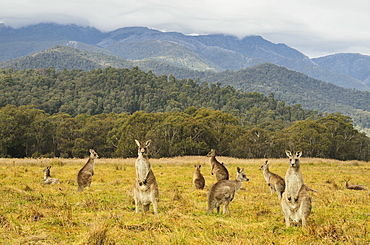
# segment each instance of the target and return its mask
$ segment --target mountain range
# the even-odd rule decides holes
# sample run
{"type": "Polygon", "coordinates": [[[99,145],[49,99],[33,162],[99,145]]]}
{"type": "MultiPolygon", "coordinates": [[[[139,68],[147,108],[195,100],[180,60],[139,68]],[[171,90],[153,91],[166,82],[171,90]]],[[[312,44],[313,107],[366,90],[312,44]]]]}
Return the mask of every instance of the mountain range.
{"type": "Polygon", "coordinates": [[[163,66],[201,71],[211,71],[218,72],[228,70],[238,70],[265,63],[270,63],[288,68],[292,70],[301,72],[313,78],[347,88],[370,91],[370,56],[355,54],[338,54],[312,59],[295,49],[281,43],[276,44],[269,41],[260,36],[250,36],[240,39],[234,36],[218,34],[206,35],[186,35],[175,32],[163,32],[143,27],[128,27],[109,32],[102,32],[94,28],[71,25],[62,25],[45,23],[16,29],[0,23],[0,57],[1,67],[11,67],[7,61],[39,52],[57,45],[73,47],[85,51],[96,52],[116,56],[139,63],[150,63],[155,66],[163,66]]]}
{"type": "Polygon", "coordinates": [[[143,27],[129,27],[110,32],[102,32],[94,28],[71,25],[42,24],[16,29],[0,24],[0,68],[10,68],[20,70],[54,67],[56,70],[71,69],[91,70],[110,66],[118,68],[131,68],[136,66],[145,71],[150,70],[158,76],[171,74],[180,79],[197,79],[220,84],[224,86],[230,85],[243,91],[258,92],[268,95],[273,93],[275,97],[290,104],[299,103],[305,108],[328,113],[339,112],[352,117],[358,127],[368,131],[370,124],[370,56],[358,54],[338,54],[312,59],[300,52],[284,44],[274,44],[259,36],[249,36],[242,39],[226,35],[200,35],[192,36],[174,32],[163,32],[143,27]]]}

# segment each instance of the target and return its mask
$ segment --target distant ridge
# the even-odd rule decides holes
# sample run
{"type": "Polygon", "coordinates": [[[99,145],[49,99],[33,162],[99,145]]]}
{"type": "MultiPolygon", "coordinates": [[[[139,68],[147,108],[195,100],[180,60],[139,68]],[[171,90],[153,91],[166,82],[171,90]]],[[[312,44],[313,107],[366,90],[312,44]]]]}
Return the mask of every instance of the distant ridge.
{"type": "Polygon", "coordinates": [[[345,115],[352,117],[356,125],[360,128],[370,128],[370,92],[348,89],[314,79],[302,73],[290,70],[282,66],[267,63],[235,71],[228,70],[220,72],[208,71],[197,71],[189,69],[172,66],[166,63],[153,60],[141,60],[137,61],[129,60],[120,57],[102,53],[95,53],[61,45],[30,55],[12,60],[3,64],[2,68],[12,68],[17,70],[21,70],[53,67],[57,71],[65,68],[69,70],[77,69],[78,70],[88,71],[101,68],[103,69],[109,66],[119,68],[132,68],[136,66],[147,72],[151,71],[158,76],[167,75],[172,75],[179,79],[192,79],[200,83],[203,81],[219,84],[222,86],[229,86],[249,92],[258,92],[268,96],[272,93],[276,99],[283,100],[290,105],[299,104],[304,108],[321,112],[330,113],[335,113],[339,112],[345,115]]]}
{"type": "Polygon", "coordinates": [[[71,45],[82,50],[110,54],[134,61],[157,61],[164,65],[198,71],[210,71],[239,70],[265,63],[270,63],[286,67],[289,69],[301,72],[313,78],[332,83],[345,88],[354,88],[360,90],[370,90],[370,85],[368,80],[369,74],[358,76],[346,70],[356,71],[357,63],[345,64],[338,74],[324,60],[310,59],[302,53],[284,44],[275,44],[266,40],[260,36],[250,36],[240,39],[234,36],[218,34],[214,35],[206,35],[190,36],[175,32],[163,32],[143,27],[128,27],[109,32],[102,32],[94,28],[72,25],[40,24],[16,29],[4,26],[0,26],[0,62],[39,52],[57,45],[71,45]],[[350,66],[354,67],[351,69],[345,69],[350,66]]]}

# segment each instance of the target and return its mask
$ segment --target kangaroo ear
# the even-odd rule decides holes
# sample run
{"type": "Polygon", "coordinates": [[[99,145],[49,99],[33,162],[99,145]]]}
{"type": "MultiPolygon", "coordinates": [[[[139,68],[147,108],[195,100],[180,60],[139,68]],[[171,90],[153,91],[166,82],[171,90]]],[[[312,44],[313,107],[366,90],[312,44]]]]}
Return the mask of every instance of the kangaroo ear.
{"type": "Polygon", "coordinates": [[[286,155],[289,157],[293,156],[292,155],[292,154],[289,150],[285,150],[286,155]]]}
{"type": "Polygon", "coordinates": [[[301,157],[302,155],[302,151],[297,151],[296,154],[297,157],[301,157]]]}
{"type": "Polygon", "coordinates": [[[151,141],[152,140],[147,140],[145,144],[146,144],[147,147],[150,145],[151,141]]]}
{"type": "Polygon", "coordinates": [[[135,141],[138,147],[139,146],[140,148],[140,142],[139,141],[135,139],[135,141]]]}
{"type": "Polygon", "coordinates": [[[238,167],[237,168],[237,171],[239,174],[241,169],[238,167]]]}

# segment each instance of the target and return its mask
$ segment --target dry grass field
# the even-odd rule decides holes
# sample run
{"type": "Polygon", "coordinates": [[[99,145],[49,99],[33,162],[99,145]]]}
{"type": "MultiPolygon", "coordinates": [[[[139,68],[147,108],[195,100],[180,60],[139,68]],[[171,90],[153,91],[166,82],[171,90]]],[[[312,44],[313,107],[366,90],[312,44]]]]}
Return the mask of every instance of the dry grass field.
{"type": "MultiPolygon", "coordinates": [[[[313,208],[306,228],[294,226],[286,228],[277,195],[271,195],[268,187],[259,168],[265,159],[239,159],[220,157],[216,159],[225,163],[233,180],[236,174],[236,167],[244,167],[250,182],[245,182],[229,206],[230,213],[226,215],[216,214],[207,214],[207,192],[216,179],[210,173],[209,159],[203,156],[159,159],[150,159],[160,190],[159,214],[154,216],[151,205],[150,212],[136,214],[131,191],[135,177],[134,159],[97,159],[91,187],[82,192],[77,193],[76,175],[79,169],[86,163],[87,159],[0,159],[0,193],[1,197],[0,226],[0,244],[229,244],[370,244],[370,192],[345,189],[344,180],[349,179],[351,184],[361,184],[370,188],[370,163],[367,162],[301,158],[301,168],[305,182],[311,188],[319,192],[310,192],[313,208]],[[195,190],[192,183],[194,164],[202,164],[202,172],[206,180],[205,190],[195,190]],[[51,164],[51,175],[61,181],[60,185],[42,185],[43,169],[51,164]]],[[[288,164],[288,159],[269,159],[271,171],[284,177],[288,164]]]]}

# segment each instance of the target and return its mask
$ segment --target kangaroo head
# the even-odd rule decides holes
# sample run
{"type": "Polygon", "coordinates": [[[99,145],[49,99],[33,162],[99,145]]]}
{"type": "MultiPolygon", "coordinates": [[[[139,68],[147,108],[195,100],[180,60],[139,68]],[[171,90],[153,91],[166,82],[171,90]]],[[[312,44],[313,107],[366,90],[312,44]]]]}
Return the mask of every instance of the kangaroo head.
{"type": "Polygon", "coordinates": [[[138,152],[139,154],[148,155],[148,149],[147,149],[151,142],[151,140],[148,140],[144,143],[139,141],[135,139],[135,141],[138,147],[138,152]]]}
{"type": "Polygon", "coordinates": [[[90,158],[93,159],[98,158],[99,157],[97,153],[96,153],[94,149],[90,149],[89,151],[90,153],[90,158]]]}
{"type": "Polygon", "coordinates": [[[266,160],[264,164],[259,168],[259,170],[263,170],[268,168],[268,160],[266,160]]]}
{"type": "Polygon", "coordinates": [[[208,152],[207,157],[209,157],[216,156],[216,152],[215,149],[211,149],[209,153],[208,152]]]}
{"type": "Polygon", "coordinates": [[[50,170],[51,166],[47,166],[43,171],[43,173],[50,173],[50,170]]]}
{"type": "Polygon", "coordinates": [[[241,168],[237,167],[237,173],[236,180],[241,181],[249,181],[249,180],[244,172],[244,168],[240,169],[241,168]]]}
{"type": "Polygon", "coordinates": [[[285,152],[288,157],[290,162],[290,166],[293,167],[299,167],[300,165],[300,158],[302,154],[302,151],[297,151],[295,155],[294,155],[288,150],[285,151],[285,152]]]}

